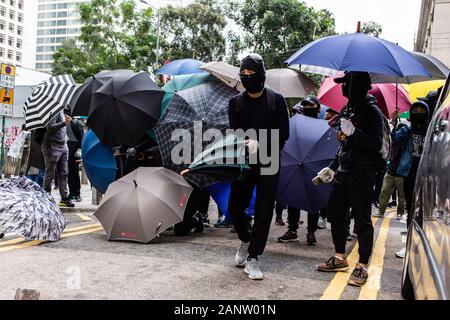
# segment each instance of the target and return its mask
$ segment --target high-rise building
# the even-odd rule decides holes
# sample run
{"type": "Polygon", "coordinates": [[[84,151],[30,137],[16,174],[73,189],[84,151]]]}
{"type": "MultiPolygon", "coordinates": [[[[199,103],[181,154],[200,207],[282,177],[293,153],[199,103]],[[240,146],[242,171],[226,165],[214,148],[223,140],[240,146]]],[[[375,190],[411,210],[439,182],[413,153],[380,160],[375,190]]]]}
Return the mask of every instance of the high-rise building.
{"type": "Polygon", "coordinates": [[[22,65],[23,56],[24,18],[24,0],[0,0],[0,61],[7,63],[14,64],[18,66],[22,65]]]}
{"type": "Polygon", "coordinates": [[[36,70],[48,72],[51,72],[53,64],[53,55],[61,46],[64,40],[75,39],[80,35],[81,29],[81,20],[80,22],[78,7],[80,3],[90,1],[88,0],[38,0],[38,5],[36,57],[36,70]]]}

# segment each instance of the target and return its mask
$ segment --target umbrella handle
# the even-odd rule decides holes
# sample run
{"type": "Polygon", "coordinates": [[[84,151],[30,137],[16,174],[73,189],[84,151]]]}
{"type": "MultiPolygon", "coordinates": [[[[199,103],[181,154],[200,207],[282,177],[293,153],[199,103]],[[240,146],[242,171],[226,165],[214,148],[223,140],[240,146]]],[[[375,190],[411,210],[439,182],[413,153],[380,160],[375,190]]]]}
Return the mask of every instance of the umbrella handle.
{"type": "Polygon", "coordinates": [[[155,232],[157,237],[159,237],[158,231],[162,225],[162,224],[160,221],[158,225],[156,228],[155,232]]]}

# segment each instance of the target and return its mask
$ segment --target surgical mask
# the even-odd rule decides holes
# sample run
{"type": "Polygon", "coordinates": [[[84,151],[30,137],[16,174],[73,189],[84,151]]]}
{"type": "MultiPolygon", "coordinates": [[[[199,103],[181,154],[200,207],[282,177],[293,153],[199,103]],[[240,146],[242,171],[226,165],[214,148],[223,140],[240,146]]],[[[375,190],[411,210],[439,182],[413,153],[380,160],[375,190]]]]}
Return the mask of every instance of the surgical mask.
{"type": "Polygon", "coordinates": [[[265,86],[265,75],[264,75],[257,73],[253,73],[255,74],[245,75],[240,75],[240,78],[243,85],[247,92],[252,93],[252,94],[262,92],[265,86]]]}

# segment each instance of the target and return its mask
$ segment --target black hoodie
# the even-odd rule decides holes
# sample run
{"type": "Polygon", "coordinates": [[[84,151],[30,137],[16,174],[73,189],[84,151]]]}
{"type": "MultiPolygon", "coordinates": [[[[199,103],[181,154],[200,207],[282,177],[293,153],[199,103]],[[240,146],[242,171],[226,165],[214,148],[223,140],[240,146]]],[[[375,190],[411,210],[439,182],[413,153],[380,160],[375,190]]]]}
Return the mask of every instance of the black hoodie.
{"type": "Polygon", "coordinates": [[[377,163],[382,160],[380,152],[383,140],[383,120],[381,112],[376,105],[377,101],[373,96],[367,95],[364,99],[353,107],[347,106],[339,113],[346,118],[350,118],[356,129],[353,135],[349,137],[342,143],[340,148],[336,157],[329,166],[333,171],[348,172],[371,170],[376,171],[377,163]]]}

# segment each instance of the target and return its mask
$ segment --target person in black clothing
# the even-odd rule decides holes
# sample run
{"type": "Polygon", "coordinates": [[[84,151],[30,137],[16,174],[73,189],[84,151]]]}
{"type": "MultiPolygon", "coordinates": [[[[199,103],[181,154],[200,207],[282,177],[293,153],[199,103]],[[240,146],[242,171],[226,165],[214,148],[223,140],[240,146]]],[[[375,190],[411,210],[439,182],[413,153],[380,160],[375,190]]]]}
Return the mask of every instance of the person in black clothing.
{"type": "MultiPolygon", "coordinates": [[[[262,146],[258,146],[258,141],[252,140],[246,140],[248,152],[251,156],[258,154],[258,164],[251,164],[251,172],[242,180],[236,180],[232,182],[229,204],[229,210],[233,225],[241,242],[235,257],[235,262],[238,267],[245,267],[244,271],[248,274],[250,279],[260,280],[264,277],[259,265],[258,256],[262,255],[266,244],[272,219],[279,174],[279,166],[276,174],[267,174],[264,169],[269,166],[261,163],[261,153],[257,150],[262,146]],[[244,210],[249,207],[253,191],[256,185],[257,191],[255,206],[254,225],[250,233],[248,225],[244,210]]],[[[258,54],[252,54],[241,60],[240,74],[241,80],[246,91],[232,98],[229,103],[229,120],[231,129],[253,130],[267,129],[269,134],[268,142],[274,130],[279,130],[279,147],[277,151],[269,144],[268,148],[271,154],[279,157],[280,152],[289,136],[289,120],[287,104],[282,96],[265,87],[265,68],[263,59],[258,54]]]]}
{"type": "Polygon", "coordinates": [[[349,284],[357,286],[361,286],[366,283],[368,276],[368,265],[373,246],[374,230],[371,219],[371,205],[376,172],[381,160],[384,161],[380,152],[383,142],[383,120],[381,112],[376,104],[376,99],[367,93],[371,88],[370,74],[363,72],[347,72],[343,78],[334,79],[336,83],[342,83],[343,94],[349,99],[348,103],[341,112],[339,138],[341,142],[341,146],[335,158],[328,168],[324,168],[317,176],[325,183],[332,183],[332,191],[327,209],[332,228],[332,235],[335,248],[335,255],[326,262],[318,265],[318,270],[332,272],[349,270],[349,265],[346,258],[346,240],[348,233],[348,214],[350,207],[355,221],[355,230],[358,236],[359,248],[359,262],[350,277],[349,284]]]}
{"type": "Polygon", "coordinates": [[[82,201],[81,194],[80,167],[79,162],[81,159],[77,152],[81,147],[81,142],[83,139],[84,133],[82,125],[77,122],[72,121],[70,125],[67,125],[67,134],[70,140],[67,142],[69,151],[68,160],[68,175],[69,197],[72,201],[80,202],[82,201]]]}
{"type": "MultiPolygon", "coordinates": [[[[301,210],[293,207],[288,207],[288,229],[284,235],[278,238],[278,241],[285,243],[294,241],[298,241],[297,231],[299,227],[299,225],[301,210]]],[[[301,102],[302,111],[301,113],[305,116],[317,119],[319,115],[321,110],[321,106],[320,102],[318,98],[314,96],[310,96],[301,102]]],[[[307,235],[306,240],[308,245],[312,246],[317,244],[315,233],[318,227],[319,211],[315,212],[308,212],[308,218],[307,235]]]]}

